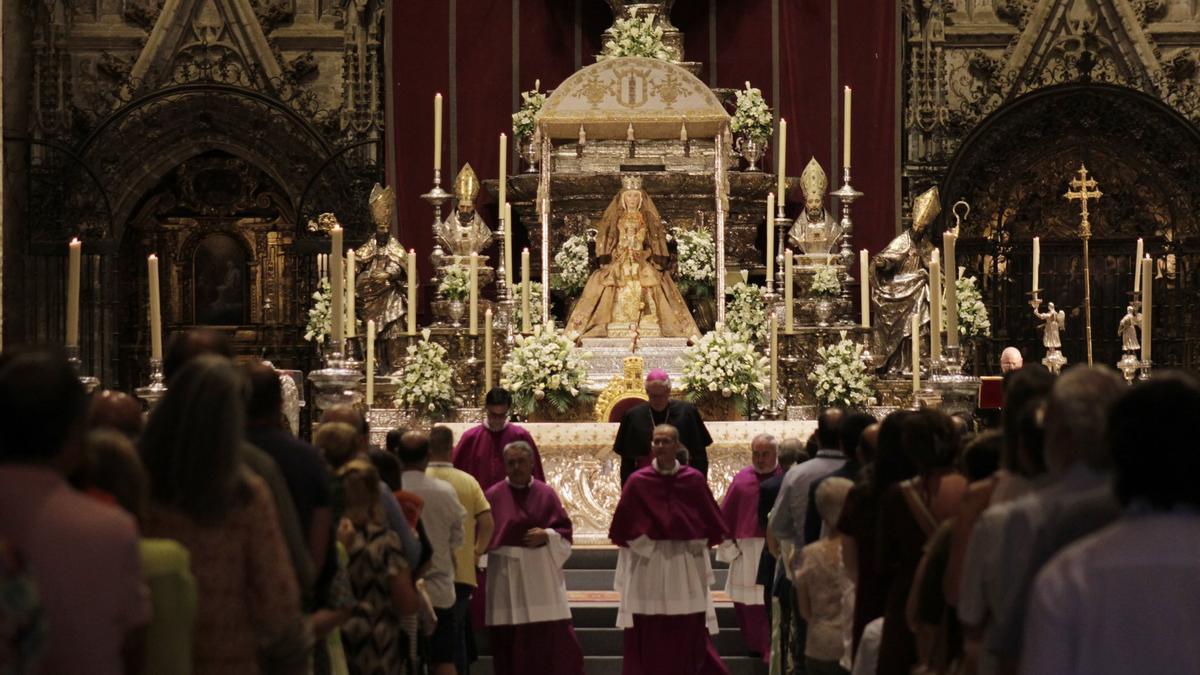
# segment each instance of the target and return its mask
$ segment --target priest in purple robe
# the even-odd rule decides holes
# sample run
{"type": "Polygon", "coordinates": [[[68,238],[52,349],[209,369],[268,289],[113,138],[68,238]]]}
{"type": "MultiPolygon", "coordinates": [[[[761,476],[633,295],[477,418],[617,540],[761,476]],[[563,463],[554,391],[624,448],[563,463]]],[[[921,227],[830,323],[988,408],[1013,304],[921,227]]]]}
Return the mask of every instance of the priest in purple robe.
{"type": "Polygon", "coordinates": [[[489,577],[485,618],[490,629],[494,672],[498,675],[514,675],[534,670],[559,675],[583,675],[583,654],[574,630],[567,598],[563,566],[572,551],[572,524],[556,493],[542,481],[532,478],[534,451],[527,442],[515,441],[504,448],[503,455],[507,476],[488,490],[486,496],[492,508],[495,528],[488,552],[489,577]]]}
{"type": "Polygon", "coordinates": [[[680,444],[678,431],[671,425],[655,426],[651,440],[652,464],[633,473],[626,483],[612,519],[608,538],[620,549],[614,587],[620,597],[617,626],[624,629],[623,675],[728,675],[728,669],[718,655],[710,635],[719,631],[710,590],[714,577],[709,560],[709,548],[727,539],[725,523],[703,474],[678,462],[675,455],[680,444]]]}
{"type": "Polygon", "coordinates": [[[764,602],[764,587],[758,581],[758,570],[765,542],[765,531],[758,518],[759,486],[763,481],[782,474],[778,461],[778,441],[770,434],[758,434],[751,443],[752,464],[736,474],[725,496],[721,510],[730,538],[721,545],[717,553],[717,559],[730,564],[725,589],[735,603],[736,615],[745,643],[751,652],[761,655],[765,662],[769,662],[770,640],[770,625],[764,602]]]}
{"type": "Polygon", "coordinates": [[[545,478],[536,444],[527,430],[509,422],[509,414],[512,404],[511,392],[498,387],[490,390],[485,397],[486,418],[484,423],[463,433],[454,451],[453,458],[454,467],[472,475],[486,492],[491,486],[503,480],[506,475],[502,452],[507,445],[516,441],[523,441],[529,445],[533,454],[533,477],[541,481],[545,478]]]}

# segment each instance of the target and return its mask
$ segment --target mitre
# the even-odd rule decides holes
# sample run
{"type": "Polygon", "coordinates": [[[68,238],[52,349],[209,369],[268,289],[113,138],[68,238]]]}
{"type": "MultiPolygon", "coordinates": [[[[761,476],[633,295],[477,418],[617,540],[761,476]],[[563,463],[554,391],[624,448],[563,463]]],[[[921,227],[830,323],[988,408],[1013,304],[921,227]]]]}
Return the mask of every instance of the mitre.
{"type": "Polygon", "coordinates": [[[479,190],[480,184],[476,175],[469,163],[466,163],[455,179],[455,195],[461,205],[463,203],[473,204],[479,190]]]}
{"type": "Polygon", "coordinates": [[[912,214],[912,219],[914,227],[918,225],[927,226],[940,214],[940,200],[938,188],[934,186],[914,199],[912,214]]]}
{"type": "Polygon", "coordinates": [[[368,203],[373,204],[381,198],[385,198],[389,203],[394,201],[394,190],[390,187],[384,188],[377,182],[372,189],[369,198],[368,203]]]}
{"type": "Polygon", "coordinates": [[[806,199],[810,197],[816,197],[823,198],[828,188],[828,177],[814,156],[807,165],[801,175],[801,186],[803,194],[806,199]]]}

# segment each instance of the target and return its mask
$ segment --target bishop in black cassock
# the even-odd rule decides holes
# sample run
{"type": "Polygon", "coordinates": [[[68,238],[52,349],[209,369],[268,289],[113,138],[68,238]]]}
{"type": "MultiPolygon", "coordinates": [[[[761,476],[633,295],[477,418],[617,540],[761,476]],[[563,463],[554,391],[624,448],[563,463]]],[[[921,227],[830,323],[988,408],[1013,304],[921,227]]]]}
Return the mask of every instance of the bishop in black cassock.
{"type": "Polygon", "coordinates": [[[646,390],[649,400],[626,411],[621,419],[614,444],[614,452],[621,456],[621,477],[623,486],[630,475],[638,469],[649,465],[651,443],[654,427],[663,424],[669,424],[678,430],[680,443],[688,450],[690,465],[706,476],[708,466],[707,449],[713,441],[697,408],[690,403],[670,399],[671,385],[668,374],[659,368],[649,372],[646,378],[646,390]]]}

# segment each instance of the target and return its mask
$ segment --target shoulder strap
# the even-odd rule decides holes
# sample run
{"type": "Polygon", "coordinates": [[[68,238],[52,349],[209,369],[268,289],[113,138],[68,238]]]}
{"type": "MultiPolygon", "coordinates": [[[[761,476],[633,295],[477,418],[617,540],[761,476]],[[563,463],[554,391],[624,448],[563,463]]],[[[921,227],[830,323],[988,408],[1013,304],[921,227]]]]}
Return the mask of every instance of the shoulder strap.
{"type": "Polygon", "coordinates": [[[929,509],[916,491],[913,479],[901,482],[901,491],[915,519],[927,538],[938,528],[939,522],[929,509]]]}

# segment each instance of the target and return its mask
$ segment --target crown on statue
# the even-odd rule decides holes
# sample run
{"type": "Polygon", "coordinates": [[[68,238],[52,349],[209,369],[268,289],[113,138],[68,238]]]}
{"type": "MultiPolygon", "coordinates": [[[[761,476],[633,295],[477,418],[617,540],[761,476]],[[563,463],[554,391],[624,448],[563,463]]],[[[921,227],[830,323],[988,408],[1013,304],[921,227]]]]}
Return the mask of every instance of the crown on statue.
{"type": "Polygon", "coordinates": [[[642,177],[637,175],[626,175],[622,177],[622,189],[627,190],[638,190],[642,189],[642,177]]]}
{"type": "Polygon", "coordinates": [[[823,169],[813,156],[801,174],[801,187],[805,198],[814,197],[819,197],[823,198],[828,188],[828,179],[826,174],[823,169]]]}
{"type": "Polygon", "coordinates": [[[389,202],[394,202],[395,198],[394,190],[391,186],[384,188],[377,182],[372,189],[368,200],[369,204],[373,204],[378,200],[382,198],[389,202]]]}
{"type": "Polygon", "coordinates": [[[460,171],[455,180],[455,195],[460,204],[465,203],[473,204],[479,190],[480,184],[476,175],[469,163],[466,163],[460,171]]]}
{"type": "Polygon", "coordinates": [[[912,217],[914,226],[928,226],[940,213],[940,197],[938,188],[934,186],[914,199],[913,206],[912,217]]]}

